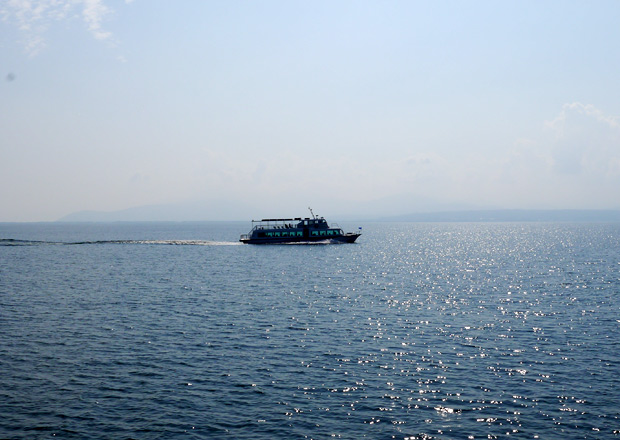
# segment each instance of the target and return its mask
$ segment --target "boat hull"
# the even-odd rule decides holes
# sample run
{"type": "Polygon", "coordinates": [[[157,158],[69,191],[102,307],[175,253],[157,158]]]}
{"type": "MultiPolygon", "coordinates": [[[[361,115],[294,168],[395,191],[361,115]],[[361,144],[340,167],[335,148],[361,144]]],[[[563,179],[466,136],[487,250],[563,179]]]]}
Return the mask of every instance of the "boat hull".
{"type": "Polygon", "coordinates": [[[323,237],[325,236],[313,237],[280,237],[258,238],[244,238],[240,239],[240,242],[248,244],[286,244],[291,243],[310,244],[319,242],[332,243],[354,243],[355,241],[361,234],[352,233],[348,233],[339,236],[323,237]]]}

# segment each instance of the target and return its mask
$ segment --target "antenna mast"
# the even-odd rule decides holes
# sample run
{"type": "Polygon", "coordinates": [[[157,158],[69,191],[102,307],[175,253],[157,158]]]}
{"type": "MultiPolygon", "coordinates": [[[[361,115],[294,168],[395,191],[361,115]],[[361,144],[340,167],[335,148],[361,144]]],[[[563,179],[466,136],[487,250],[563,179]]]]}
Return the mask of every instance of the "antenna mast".
{"type": "Polygon", "coordinates": [[[309,209],[313,219],[316,219],[316,217],[313,212],[311,208],[309,206],[308,209],[309,209]]]}

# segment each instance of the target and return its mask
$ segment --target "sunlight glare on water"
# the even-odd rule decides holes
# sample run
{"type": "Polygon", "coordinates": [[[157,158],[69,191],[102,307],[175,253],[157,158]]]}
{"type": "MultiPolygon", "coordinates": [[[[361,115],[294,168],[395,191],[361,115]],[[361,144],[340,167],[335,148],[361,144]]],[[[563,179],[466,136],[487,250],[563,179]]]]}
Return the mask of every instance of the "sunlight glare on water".
{"type": "Polygon", "coordinates": [[[236,244],[243,225],[197,224],[108,225],[105,234],[91,225],[84,229],[56,226],[48,231],[13,225],[0,226],[0,239],[84,243],[72,246],[2,245],[0,347],[3,374],[0,407],[0,437],[17,438],[281,438],[497,438],[509,435],[531,438],[607,438],[618,434],[620,410],[615,400],[620,379],[618,291],[620,284],[620,224],[425,224],[367,223],[357,244],[332,246],[202,246],[206,243],[236,244]]]}

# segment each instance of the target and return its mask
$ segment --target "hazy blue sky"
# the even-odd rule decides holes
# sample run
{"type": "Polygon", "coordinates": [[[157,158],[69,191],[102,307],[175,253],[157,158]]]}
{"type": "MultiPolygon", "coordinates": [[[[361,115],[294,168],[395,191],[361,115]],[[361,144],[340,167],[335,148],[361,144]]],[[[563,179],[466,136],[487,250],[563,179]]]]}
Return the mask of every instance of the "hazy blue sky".
{"type": "Polygon", "coordinates": [[[80,209],[109,211],[150,204],[205,202],[222,198],[240,206],[263,204],[265,215],[305,215],[308,204],[324,215],[348,204],[389,198],[404,212],[443,206],[510,208],[620,208],[620,1],[314,1],[5,0],[0,3],[0,221],[53,220],[80,209]]]}

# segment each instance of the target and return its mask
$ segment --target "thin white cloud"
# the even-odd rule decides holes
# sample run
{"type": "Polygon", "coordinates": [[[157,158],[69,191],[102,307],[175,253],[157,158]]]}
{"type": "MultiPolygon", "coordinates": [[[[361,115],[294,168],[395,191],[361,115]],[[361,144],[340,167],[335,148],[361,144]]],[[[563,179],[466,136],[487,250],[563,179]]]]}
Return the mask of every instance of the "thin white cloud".
{"type": "Polygon", "coordinates": [[[566,125],[570,123],[569,119],[575,114],[582,115],[607,125],[612,128],[619,128],[620,126],[617,119],[612,116],[606,114],[591,104],[584,104],[577,102],[565,104],[557,117],[551,121],[546,122],[545,125],[555,131],[556,131],[559,136],[563,136],[566,125]]]}
{"type": "MultiPolygon", "coordinates": [[[[501,202],[497,194],[502,194],[512,207],[566,208],[571,207],[594,208],[618,208],[617,190],[620,184],[620,126],[617,119],[592,105],[575,102],[565,104],[555,118],[544,123],[545,130],[532,138],[518,140],[509,151],[502,156],[497,167],[488,164],[487,169],[495,170],[495,174],[489,182],[490,197],[501,202]]],[[[475,164],[470,164],[471,169],[478,169],[475,164]]]]}
{"type": "Polygon", "coordinates": [[[562,110],[556,118],[545,124],[554,135],[552,150],[555,170],[561,174],[577,175],[582,174],[597,178],[614,179],[620,178],[617,165],[620,161],[620,125],[615,117],[606,114],[592,105],[587,105],[577,102],[564,105],[562,110]]]}
{"type": "Polygon", "coordinates": [[[543,122],[546,132],[532,139],[519,139],[504,159],[503,174],[515,177],[527,169],[536,169],[538,173],[543,171],[548,174],[579,176],[599,179],[604,178],[620,178],[617,165],[620,161],[620,124],[617,119],[592,105],[575,102],[565,104],[554,119],[543,122]]]}
{"type": "Polygon", "coordinates": [[[104,40],[110,37],[112,33],[107,32],[102,29],[101,23],[105,16],[111,11],[107,6],[105,6],[101,0],[84,0],[84,6],[82,14],[89,31],[90,31],[97,40],[104,40]]]}
{"type": "Polygon", "coordinates": [[[92,36],[98,40],[106,40],[111,38],[112,34],[104,29],[103,24],[104,20],[113,11],[101,0],[8,0],[0,3],[0,16],[3,22],[14,24],[22,35],[21,40],[26,52],[32,57],[45,48],[47,42],[45,38],[46,33],[53,23],[77,17],[81,20],[92,36]]]}

